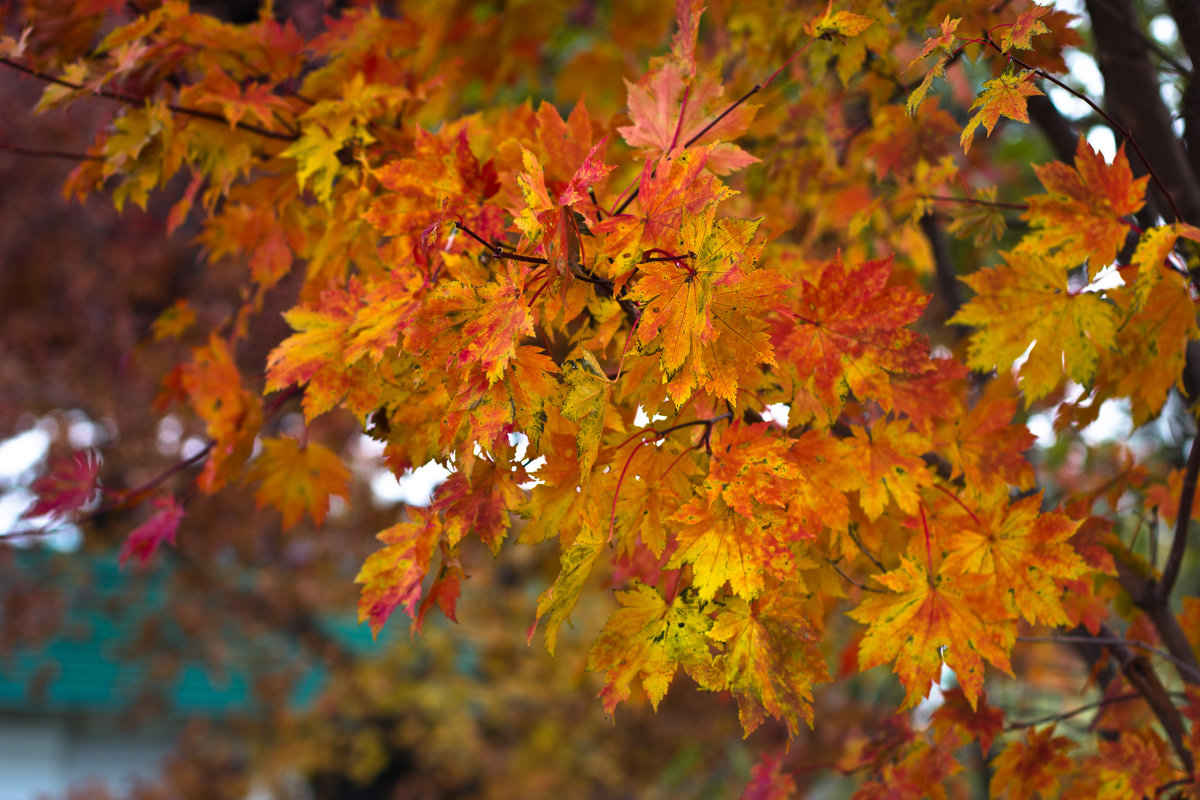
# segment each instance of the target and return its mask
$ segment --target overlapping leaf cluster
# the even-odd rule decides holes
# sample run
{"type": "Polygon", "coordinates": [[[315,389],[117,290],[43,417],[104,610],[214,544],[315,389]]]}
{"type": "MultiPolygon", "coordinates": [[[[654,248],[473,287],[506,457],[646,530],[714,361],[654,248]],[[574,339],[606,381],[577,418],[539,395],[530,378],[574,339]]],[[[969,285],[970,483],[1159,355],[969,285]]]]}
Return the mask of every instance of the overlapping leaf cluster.
{"type": "MultiPolygon", "coordinates": [[[[963,362],[943,330],[934,349],[918,325],[929,317],[930,256],[910,223],[929,218],[932,196],[966,180],[975,129],[993,133],[1004,117],[1023,122],[1040,73],[1008,60],[1047,36],[1045,65],[1072,39],[1062,14],[1025,3],[946,16],[909,68],[935,57],[911,95],[887,78],[899,41],[926,38],[926,18],[881,1],[801,9],[782,21],[801,90],[795,101],[758,109],[727,88],[716,65],[705,61],[699,4],[681,1],[672,48],[627,86],[628,125],[594,119],[582,100],[565,116],[549,102],[461,114],[418,10],[398,20],[354,10],[309,40],[269,18],[239,29],[198,16],[170,1],[109,33],[89,56],[62,66],[42,105],[59,105],[102,90],[130,102],[101,135],[70,186],[79,195],[111,187],[115,203],[137,202],[181,172],[190,183],[169,217],[172,228],[195,215],[209,259],[237,258],[247,265],[247,290],[238,311],[168,379],[166,397],[190,405],[213,442],[198,484],[207,493],[242,480],[291,527],[306,513],[319,525],[350,476],[335,454],[318,443],[269,438],[250,459],[263,417],[259,389],[283,403],[298,392],[307,423],[327,413],[351,413],[381,443],[394,473],[434,460],[454,470],[426,509],[408,509],[361,568],[361,617],[377,631],[399,607],[420,626],[435,605],[453,619],[464,580],[464,543],[477,538],[490,549],[555,541],[562,569],[529,610],[551,653],[584,592],[612,592],[616,604],[587,656],[609,712],[639,691],[657,706],[681,669],[702,689],[732,693],[747,735],[771,716],[798,735],[835,660],[830,629],[856,620],[860,637],[838,674],[886,665],[904,685],[903,709],[918,704],[949,667],[962,690],[927,736],[869,764],[879,785],[927,787],[956,773],[953,748],[997,727],[983,696],[987,663],[1009,675],[1021,626],[1097,626],[1094,603],[1113,561],[1086,538],[1088,509],[1048,510],[1023,453],[1033,442],[1017,411],[1075,382],[1089,389],[1088,403],[1128,396],[1137,422],[1157,414],[1182,373],[1187,342],[1200,335],[1177,243],[1200,240],[1200,230],[1182,221],[1141,232],[1120,286],[1093,282],[1126,246],[1148,179],[1134,178],[1123,148],[1109,164],[1081,139],[1073,165],[1053,162],[1034,169],[1045,191],[1025,199],[1026,234],[964,281],[975,294],[949,321],[973,329],[963,362]],[[285,317],[292,332],[270,351],[261,387],[232,357],[269,289],[288,283],[299,295],[285,317]],[[997,60],[964,128],[929,97],[967,45],[997,60]],[[736,140],[764,126],[758,148],[736,140]],[[999,375],[983,386],[967,372],[999,375]]],[[[1070,747],[1044,730],[1007,746],[994,768],[1043,793],[1070,747]]],[[[951,227],[984,240],[1004,231],[984,189],[951,227]]],[[[762,86],[774,40],[743,42],[745,65],[727,70],[730,84],[762,86]]],[[[1141,744],[1167,764],[1165,740],[1150,732],[1141,744]]],[[[26,58],[24,41],[7,41],[6,58],[26,58]]]]}

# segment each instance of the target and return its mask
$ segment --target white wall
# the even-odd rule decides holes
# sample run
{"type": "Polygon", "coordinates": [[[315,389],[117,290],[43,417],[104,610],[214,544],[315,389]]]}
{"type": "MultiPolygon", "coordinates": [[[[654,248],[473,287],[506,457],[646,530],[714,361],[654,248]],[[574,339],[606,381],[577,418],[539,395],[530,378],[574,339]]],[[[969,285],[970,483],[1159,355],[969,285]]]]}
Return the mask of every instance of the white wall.
{"type": "Polygon", "coordinates": [[[63,794],[70,785],[82,781],[102,780],[119,793],[135,777],[151,778],[156,774],[160,759],[169,752],[174,739],[174,732],[167,723],[128,728],[111,719],[76,715],[50,716],[0,713],[0,800],[31,800],[44,794],[63,794]]]}

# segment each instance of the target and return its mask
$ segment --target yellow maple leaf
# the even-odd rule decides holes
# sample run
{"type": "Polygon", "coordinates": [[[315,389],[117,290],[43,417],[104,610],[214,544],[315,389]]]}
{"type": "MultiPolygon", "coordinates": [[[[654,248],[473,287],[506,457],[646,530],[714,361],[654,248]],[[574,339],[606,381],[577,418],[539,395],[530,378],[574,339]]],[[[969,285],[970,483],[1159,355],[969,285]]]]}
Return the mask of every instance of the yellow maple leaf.
{"type": "Polygon", "coordinates": [[[620,702],[629,698],[631,681],[639,677],[655,710],[664,696],[678,668],[682,666],[703,685],[712,685],[712,658],[707,634],[713,623],[707,612],[709,604],[697,600],[694,593],[685,591],[668,603],[654,587],[638,583],[630,590],[616,593],[621,606],[610,617],[589,653],[588,669],[594,671],[605,670],[605,685],[600,694],[606,710],[611,713],[620,702]]]}
{"type": "Polygon", "coordinates": [[[985,268],[963,279],[977,294],[949,322],[977,327],[970,341],[968,364],[978,370],[1006,369],[1033,344],[1027,359],[1020,368],[1022,387],[1029,401],[1037,400],[1049,393],[1061,380],[1064,367],[1068,376],[1082,384],[1088,383],[1095,373],[1099,352],[1113,345],[1117,325],[1117,311],[1097,292],[1071,291],[1066,270],[1051,261],[1023,252],[1002,253],[1007,263],[1006,267],[985,268]]]}
{"type": "Polygon", "coordinates": [[[812,19],[804,25],[805,32],[811,36],[818,38],[829,38],[836,37],[847,38],[859,35],[874,23],[874,19],[866,16],[845,11],[832,12],[832,0],[830,0],[824,13],[812,19]]]}
{"type": "Polygon", "coordinates": [[[814,684],[829,681],[829,673],[817,645],[819,637],[809,622],[805,599],[797,594],[794,585],[791,592],[782,587],[753,602],[735,597],[728,600],[708,633],[709,638],[724,644],[726,652],[717,658],[716,668],[724,677],[739,704],[739,716],[746,736],[758,727],[768,714],[784,720],[793,736],[798,733],[800,717],[811,727],[813,723],[812,698],[814,684]]]}

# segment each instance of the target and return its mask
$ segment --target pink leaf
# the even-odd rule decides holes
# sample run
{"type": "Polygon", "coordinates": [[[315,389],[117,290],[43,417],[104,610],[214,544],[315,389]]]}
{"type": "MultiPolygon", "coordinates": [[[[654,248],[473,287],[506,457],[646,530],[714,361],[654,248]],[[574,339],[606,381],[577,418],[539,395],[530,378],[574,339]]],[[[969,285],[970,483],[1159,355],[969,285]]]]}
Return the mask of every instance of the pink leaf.
{"type": "Polygon", "coordinates": [[[121,549],[119,556],[120,564],[123,568],[130,557],[136,557],[141,565],[145,565],[165,540],[174,546],[177,529],[184,514],[183,508],[176,504],[174,496],[158,497],[152,503],[160,510],[148,520],[130,533],[121,549]]]}
{"type": "Polygon", "coordinates": [[[30,488],[38,495],[35,504],[23,513],[23,517],[30,518],[48,515],[64,516],[75,512],[91,500],[98,488],[99,456],[93,451],[76,451],[71,459],[63,458],[55,461],[47,474],[35,480],[30,488]]]}

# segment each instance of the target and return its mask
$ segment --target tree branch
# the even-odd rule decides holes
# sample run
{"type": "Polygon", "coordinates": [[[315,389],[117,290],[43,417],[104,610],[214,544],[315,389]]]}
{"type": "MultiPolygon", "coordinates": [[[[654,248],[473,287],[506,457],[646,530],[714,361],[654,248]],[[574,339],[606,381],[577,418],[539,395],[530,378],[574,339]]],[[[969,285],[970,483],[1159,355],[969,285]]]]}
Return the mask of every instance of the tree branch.
{"type": "Polygon", "coordinates": [[[1138,26],[1131,0],[1086,0],[1096,42],[1097,60],[1104,78],[1106,103],[1119,131],[1126,135],[1143,160],[1157,187],[1158,193],[1151,192],[1151,198],[1162,211],[1169,206],[1180,220],[1195,224],[1200,221],[1200,187],[1172,127],[1171,115],[1160,97],[1160,78],[1150,59],[1150,52],[1144,40],[1129,34],[1138,26]]]}
{"type": "Polygon", "coordinates": [[[1187,538],[1198,475],[1200,475],[1200,432],[1193,441],[1185,469],[1172,544],[1161,578],[1155,588],[1155,599],[1161,603],[1166,603],[1177,581],[1187,545],[1187,538]]]}
{"type": "MultiPolygon", "coordinates": [[[[6,57],[0,57],[0,64],[42,81],[59,85],[75,90],[82,90],[86,88],[81,84],[77,84],[21,64],[6,57]]],[[[230,120],[219,113],[168,103],[166,108],[175,113],[216,122],[227,126],[231,124],[230,120]]],[[[274,132],[254,124],[238,120],[233,127],[267,138],[294,143],[299,135],[274,132]]],[[[129,105],[139,107],[144,105],[148,98],[141,98],[102,88],[94,89],[95,94],[129,105]]]]}

